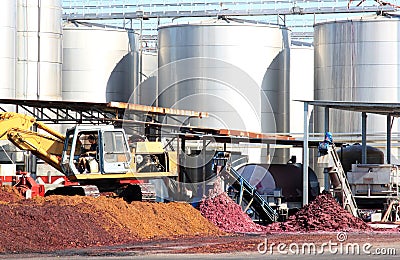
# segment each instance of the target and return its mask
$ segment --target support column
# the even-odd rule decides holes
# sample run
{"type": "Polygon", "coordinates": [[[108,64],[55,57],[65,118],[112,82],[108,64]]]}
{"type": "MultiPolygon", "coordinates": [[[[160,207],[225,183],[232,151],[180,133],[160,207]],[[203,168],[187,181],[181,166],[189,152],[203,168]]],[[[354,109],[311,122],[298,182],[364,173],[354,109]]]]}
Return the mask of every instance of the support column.
{"type": "Polygon", "coordinates": [[[309,204],[308,203],[308,175],[309,155],[308,143],[309,133],[309,106],[308,102],[304,102],[304,127],[303,148],[303,205],[309,204]]]}
{"type": "Polygon", "coordinates": [[[366,164],[367,162],[367,149],[366,145],[367,129],[367,116],[366,112],[362,112],[362,164],[366,164]]]}
{"type": "MultiPolygon", "coordinates": [[[[186,160],[186,141],[185,136],[182,136],[181,141],[181,146],[180,151],[178,148],[178,153],[182,154],[179,157],[178,161],[180,162],[178,166],[179,169],[180,165],[186,165],[186,161],[183,160],[186,160]]],[[[184,171],[180,171],[181,177],[181,181],[184,183],[186,183],[187,179],[184,171]]]]}
{"type": "MultiPolygon", "coordinates": [[[[327,107],[325,107],[324,122],[324,129],[325,133],[329,131],[329,110],[331,110],[327,107]]],[[[324,169],[324,188],[327,191],[331,190],[330,189],[330,180],[328,172],[327,171],[326,173],[324,169]]]]}
{"type": "Polygon", "coordinates": [[[392,121],[392,117],[389,113],[387,116],[387,138],[386,136],[387,142],[386,146],[387,160],[387,164],[391,164],[391,137],[392,121]]]}
{"type": "Polygon", "coordinates": [[[329,112],[330,108],[329,107],[325,107],[324,122],[324,128],[325,132],[328,132],[329,130],[329,122],[330,124],[329,116],[329,112]]]}
{"type": "Polygon", "coordinates": [[[203,193],[201,194],[205,195],[206,193],[206,159],[206,153],[207,141],[206,137],[203,136],[202,149],[201,153],[202,153],[202,177],[203,193]]]}

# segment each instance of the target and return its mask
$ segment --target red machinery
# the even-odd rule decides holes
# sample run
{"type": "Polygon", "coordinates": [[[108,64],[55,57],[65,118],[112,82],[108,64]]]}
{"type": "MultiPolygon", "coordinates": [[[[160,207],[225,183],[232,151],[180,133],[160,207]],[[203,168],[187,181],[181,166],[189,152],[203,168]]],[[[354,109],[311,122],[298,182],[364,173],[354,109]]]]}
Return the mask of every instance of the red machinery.
{"type": "Polygon", "coordinates": [[[42,196],[42,198],[45,194],[45,189],[44,185],[36,183],[36,182],[32,177],[31,178],[27,172],[22,172],[20,171],[16,174],[21,175],[21,176],[18,181],[14,186],[25,198],[31,198],[37,196],[42,196]]]}

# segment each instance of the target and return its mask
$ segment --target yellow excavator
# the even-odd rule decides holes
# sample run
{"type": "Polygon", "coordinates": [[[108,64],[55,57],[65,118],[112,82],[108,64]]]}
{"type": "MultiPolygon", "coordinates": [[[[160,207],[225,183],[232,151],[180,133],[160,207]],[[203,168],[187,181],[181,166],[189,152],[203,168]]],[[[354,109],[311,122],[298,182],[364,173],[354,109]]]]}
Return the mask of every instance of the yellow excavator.
{"type": "Polygon", "coordinates": [[[65,136],[32,117],[27,115],[11,112],[0,113],[0,139],[7,139],[20,149],[30,152],[64,174],[69,181],[75,184],[54,189],[53,194],[75,195],[73,194],[90,195],[113,191],[122,190],[121,195],[128,200],[140,200],[142,196],[140,185],[130,185],[141,180],[164,177],[178,177],[177,152],[163,150],[162,143],[145,141],[130,143],[124,130],[116,128],[112,125],[98,126],[76,126],[68,129],[65,136]],[[81,159],[90,146],[88,136],[94,137],[97,143],[95,155],[85,158],[88,167],[82,168],[80,164],[81,159]],[[30,130],[34,126],[46,133],[40,133],[30,130]]]}

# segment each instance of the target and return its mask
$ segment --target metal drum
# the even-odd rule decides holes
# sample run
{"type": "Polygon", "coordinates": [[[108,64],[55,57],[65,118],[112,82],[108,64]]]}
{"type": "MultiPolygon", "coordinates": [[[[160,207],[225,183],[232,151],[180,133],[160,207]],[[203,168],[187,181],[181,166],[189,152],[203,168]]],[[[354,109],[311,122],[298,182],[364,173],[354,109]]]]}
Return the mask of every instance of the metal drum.
{"type": "MultiPolygon", "coordinates": [[[[313,83],[314,85],[314,49],[312,45],[304,42],[292,41],[290,48],[290,133],[296,134],[304,132],[304,104],[294,100],[313,100],[314,92],[313,83]]],[[[298,162],[302,162],[302,148],[290,148],[290,155],[296,156],[298,162]]]]}
{"type": "Polygon", "coordinates": [[[15,98],[15,76],[16,54],[16,4],[15,0],[6,0],[2,2],[2,6],[0,9],[0,38],[2,42],[2,46],[0,49],[0,94],[2,98],[15,98]]]}
{"type": "MultiPolygon", "coordinates": [[[[398,76],[400,69],[399,41],[400,27],[399,19],[376,16],[365,17],[346,20],[342,20],[316,24],[314,37],[315,51],[315,100],[382,102],[399,102],[400,98],[399,94],[400,80],[398,76]]],[[[352,133],[361,132],[361,113],[346,112],[331,110],[330,114],[330,128],[332,132],[352,133]]],[[[368,115],[367,126],[368,134],[386,131],[386,116],[368,115]]],[[[323,113],[322,108],[316,115],[316,131],[323,132],[323,113]]],[[[394,132],[398,131],[397,119],[392,127],[394,132]]]]}
{"type": "Polygon", "coordinates": [[[17,0],[17,15],[18,19],[17,26],[17,58],[18,56],[16,75],[16,98],[23,99],[61,100],[61,82],[62,60],[62,28],[61,24],[62,14],[62,6],[60,0],[50,0],[46,1],[34,0],[17,0]]]}
{"type": "Polygon", "coordinates": [[[204,111],[209,113],[211,117],[192,121],[195,125],[206,127],[236,129],[261,132],[289,132],[289,36],[287,28],[281,26],[268,24],[259,24],[235,20],[214,20],[185,24],[173,24],[159,27],[158,38],[159,55],[158,86],[158,97],[157,101],[159,106],[204,111]]]}
{"type": "Polygon", "coordinates": [[[134,93],[134,100],[129,101],[138,104],[153,106],[155,101],[157,98],[157,81],[158,57],[157,53],[153,52],[143,52],[141,55],[141,66],[139,78],[140,83],[136,89],[134,93]]]}
{"type": "Polygon", "coordinates": [[[66,24],[63,29],[64,34],[63,49],[64,60],[63,61],[63,85],[62,94],[63,100],[72,100],[92,102],[107,102],[114,101],[127,102],[132,94],[137,82],[137,58],[135,37],[134,32],[120,29],[102,27],[76,24],[66,24]]]}
{"type": "MultiPolygon", "coordinates": [[[[337,149],[337,152],[342,164],[343,168],[346,173],[352,170],[352,164],[358,164],[362,162],[362,146],[358,143],[351,145],[337,149]]],[[[377,148],[371,146],[367,146],[367,153],[366,164],[384,164],[384,153],[377,148]]]]}
{"type": "Polygon", "coordinates": [[[142,67],[141,65],[142,73],[142,81],[143,81],[154,75],[154,74],[158,68],[158,57],[157,53],[153,52],[143,52],[142,55],[142,67]]]}
{"type": "MultiPolygon", "coordinates": [[[[238,169],[238,171],[261,195],[274,195],[274,191],[281,188],[284,201],[288,203],[288,208],[300,208],[302,201],[303,170],[301,164],[246,164],[238,169]]],[[[315,172],[310,168],[308,169],[309,179],[309,195],[311,201],[319,194],[319,183],[315,172]]]]}

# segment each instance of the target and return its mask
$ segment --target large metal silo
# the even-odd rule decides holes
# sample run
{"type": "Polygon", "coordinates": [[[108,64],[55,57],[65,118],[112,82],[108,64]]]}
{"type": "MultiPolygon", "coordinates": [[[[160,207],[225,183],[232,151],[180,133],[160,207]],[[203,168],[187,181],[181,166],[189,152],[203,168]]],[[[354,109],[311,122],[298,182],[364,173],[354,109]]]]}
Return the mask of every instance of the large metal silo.
{"type": "Polygon", "coordinates": [[[141,71],[142,77],[142,81],[146,80],[150,77],[155,74],[158,68],[158,54],[155,52],[143,52],[141,57],[142,61],[141,71]]]}
{"type": "MultiPolygon", "coordinates": [[[[314,47],[309,43],[296,41],[292,41],[290,48],[290,133],[296,134],[303,133],[304,129],[304,104],[294,100],[312,100],[314,96],[314,47]]],[[[302,159],[302,148],[291,148],[291,155],[295,155],[300,163],[302,159]]]]}
{"type": "Polygon", "coordinates": [[[0,96],[3,98],[15,98],[15,77],[16,55],[16,13],[17,7],[15,0],[6,0],[2,1],[2,5],[0,9],[0,38],[2,42],[2,46],[0,49],[0,96]]]}
{"type": "MultiPolygon", "coordinates": [[[[315,50],[315,100],[347,101],[400,102],[400,80],[398,76],[400,69],[400,19],[376,16],[371,16],[354,19],[334,21],[316,24],[314,40],[315,50]]],[[[346,112],[331,110],[330,115],[330,128],[331,132],[354,133],[361,132],[361,113],[346,112]]],[[[382,116],[369,114],[367,122],[368,134],[386,131],[386,117],[382,116]]],[[[323,132],[323,111],[319,110],[316,114],[316,132],[323,132]]],[[[397,122],[394,122],[393,131],[398,131],[397,122]]]]}
{"type": "Polygon", "coordinates": [[[63,77],[62,94],[63,100],[75,100],[91,102],[128,101],[137,83],[137,59],[136,46],[134,32],[121,29],[100,27],[88,24],[84,25],[78,24],[66,24],[63,29],[64,38],[63,43],[63,77]]]}
{"type": "Polygon", "coordinates": [[[138,60],[141,60],[139,68],[139,81],[140,83],[134,92],[134,96],[132,97],[131,102],[138,104],[153,106],[155,101],[157,98],[157,78],[158,72],[157,74],[158,64],[158,54],[155,52],[143,52],[138,60]]]}
{"type": "Polygon", "coordinates": [[[17,52],[16,89],[16,98],[25,99],[61,100],[62,48],[62,28],[61,24],[62,18],[62,9],[61,0],[50,0],[46,1],[36,0],[17,0],[17,52]]]}
{"type": "Polygon", "coordinates": [[[241,129],[249,131],[266,132],[289,132],[289,126],[289,34],[286,28],[278,25],[249,23],[235,20],[212,20],[202,22],[161,26],[158,33],[159,60],[158,81],[158,105],[164,107],[170,107],[210,112],[210,117],[193,122],[200,126],[220,128],[241,129]]]}

